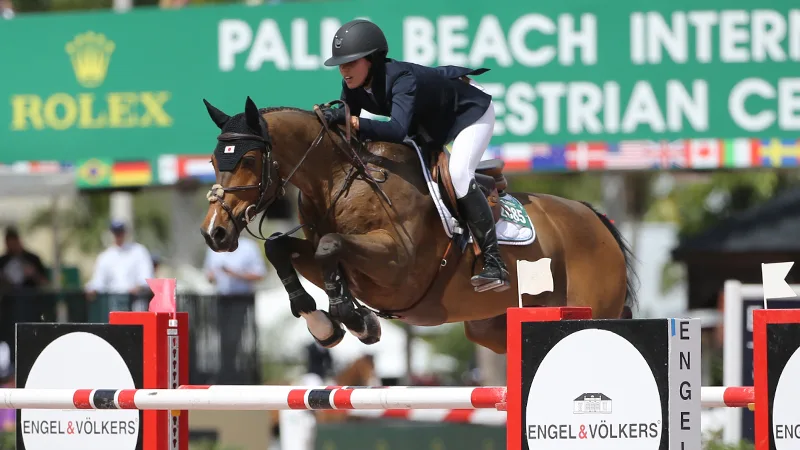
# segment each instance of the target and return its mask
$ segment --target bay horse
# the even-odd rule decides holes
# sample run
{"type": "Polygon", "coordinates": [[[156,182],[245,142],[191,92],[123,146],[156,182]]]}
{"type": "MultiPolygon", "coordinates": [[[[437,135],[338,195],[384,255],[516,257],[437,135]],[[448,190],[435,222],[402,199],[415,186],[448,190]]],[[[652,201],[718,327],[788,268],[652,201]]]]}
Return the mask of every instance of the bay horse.
{"type": "MultiPolygon", "coordinates": [[[[410,143],[360,142],[348,129],[327,126],[317,105],[311,111],[288,107],[260,108],[247,96],[244,111],[231,117],[204,100],[208,113],[221,132],[211,158],[217,180],[208,193],[209,207],[200,231],[212,251],[235,251],[240,234],[257,215],[283,194],[289,182],[298,189],[299,228],[285,233],[276,233],[265,239],[265,252],[288,293],[292,315],[306,319],[309,331],[322,346],[333,347],[345,336],[343,325],[366,345],[380,340],[380,324],[376,315],[417,325],[433,326],[448,322],[463,322],[467,338],[500,354],[506,351],[506,309],[517,305],[517,261],[548,261],[552,289],[523,297],[523,306],[590,306],[595,318],[629,318],[636,301],[629,247],[613,223],[589,204],[545,194],[506,192],[523,206],[535,230],[535,240],[527,245],[501,245],[501,255],[508,264],[512,290],[476,292],[469,281],[481,259],[477,246],[469,244],[468,232],[448,236],[425,174],[421,153],[410,143]],[[297,272],[325,291],[329,298],[329,311],[317,310],[315,302],[300,284],[297,272]],[[301,227],[306,239],[289,236],[301,227]]],[[[501,172],[502,166],[495,161],[481,164],[475,177],[501,172]]],[[[439,173],[438,186],[451,191],[444,173],[439,173]]],[[[447,167],[434,161],[427,167],[432,173],[447,167]]],[[[497,187],[485,193],[497,201],[497,187]]]]}

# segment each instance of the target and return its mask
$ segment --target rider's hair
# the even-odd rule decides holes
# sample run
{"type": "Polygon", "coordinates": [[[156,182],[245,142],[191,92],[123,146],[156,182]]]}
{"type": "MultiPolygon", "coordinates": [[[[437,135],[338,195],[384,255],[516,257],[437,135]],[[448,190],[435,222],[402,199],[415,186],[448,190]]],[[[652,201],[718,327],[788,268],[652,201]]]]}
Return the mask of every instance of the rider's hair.
{"type": "Polygon", "coordinates": [[[367,76],[364,83],[365,85],[371,82],[376,71],[380,71],[382,73],[382,67],[377,67],[385,65],[387,52],[383,51],[379,51],[363,57],[371,63],[367,76]]]}

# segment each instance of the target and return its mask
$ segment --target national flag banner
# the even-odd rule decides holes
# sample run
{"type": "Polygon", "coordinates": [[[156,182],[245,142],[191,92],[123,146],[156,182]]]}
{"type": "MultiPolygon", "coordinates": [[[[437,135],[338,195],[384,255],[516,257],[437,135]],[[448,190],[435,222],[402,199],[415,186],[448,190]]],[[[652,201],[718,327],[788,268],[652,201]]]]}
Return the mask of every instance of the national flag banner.
{"type": "Polygon", "coordinates": [[[531,143],[532,152],[533,170],[538,171],[564,171],[566,168],[566,163],[564,149],[563,145],[560,147],[552,146],[546,143],[531,143]]]}
{"type": "Polygon", "coordinates": [[[111,170],[111,186],[146,186],[152,183],[153,174],[150,163],[146,161],[118,161],[113,163],[111,170]]]}
{"type": "Polygon", "coordinates": [[[664,169],[687,168],[687,142],[683,140],[677,140],[675,141],[649,141],[649,148],[653,164],[651,167],[664,169]]]}
{"type": "Polygon", "coordinates": [[[27,161],[14,161],[10,166],[11,172],[18,174],[31,174],[31,162],[27,161]]]}
{"type": "Polygon", "coordinates": [[[52,174],[64,172],[68,169],[63,164],[57,161],[16,161],[9,166],[10,172],[22,174],[41,174],[45,173],[52,174]]]}
{"type": "Polygon", "coordinates": [[[178,162],[178,178],[181,179],[192,178],[202,182],[209,182],[213,183],[216,179],[214,168],[208,156],[180,156],[178,162]]]}
{"type": "Polygon", "coordinates": [[[724,139],[724,167],[733,168],[748,168],[761,166],[760,151],[760,142],[756,139],[746,138],[724,139]]]}
{"type": "Polygon", "coordinates": [[[566,165],[568,169],[577,171],[598,170],[605,169],[606,165],[606,158],[608,146],[603,142],[577,142],[577,143],[567,143],[565,150],[566,165]]]}
{"type": "Polygon", "coordinates": [[[650,154],[649,141],[642,141],[631,140],[615,143],[609,143],[606,158],[606,170],[627,170],[648,169],[652,167],[653,161],[650,154]]]}
{"type": "Polygon", "coordinates": [[[178,180],[178,156],[173,154],[165,154],[159,156],[157,164],[157,175],[159,184],[164,185],[174,185],[178,180]]]}
{"type": "Polygon", "coordinates": [[[502,147],[498,145],[489,145],[483,155],[481,159],[482,161],[486,160],[495,159],[502,159],[502,147]]]}
{"type": "Polygon", "coordinates": [[[762,140],[760,149],[759,149],[761,164],[766,167],[796,167],[800,166],[800,143],[796,140],[782,140],[774,138],[772,139],[762,140]]]}
{"type": "Polygon", "coordinates": [[[101,188],[108,187],[110,183],[111,168],[112,164],[110,160],[95,158],[77,162],[77,188],[101,188]]]}
{"type": "Polygon", "coordinates": [[[532,164],[533,150],[531,144],[527,143],[507,143],[502,145],[502,158],[505,164],[503,169],[510,171],[530,171],[532,168],[532,164]]]}
{"type": "Polygon", "coordinates": [[[689,144],[688,157],[689,167],[693,169],[713,169],[721,167],[724,159],[723,144],[721,140],[717,139],[690,139],[689,144]]]}

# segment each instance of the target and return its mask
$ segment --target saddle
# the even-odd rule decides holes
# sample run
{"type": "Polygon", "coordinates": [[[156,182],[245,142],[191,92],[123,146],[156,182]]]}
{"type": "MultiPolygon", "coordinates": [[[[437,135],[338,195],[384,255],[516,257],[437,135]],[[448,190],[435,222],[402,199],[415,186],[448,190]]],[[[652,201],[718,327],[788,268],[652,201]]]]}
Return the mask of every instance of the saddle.
{"type": "MultiPolygon", "coordinates": [[[[503,172],[504,162],[500,159],[492,159],[479,162],[475,175],[475,180],[486,197],[491,208],[495,222],[500,219],[501,209],[499,198],[507,188],[508,184],[503,172]]],[[[431,175],[433,180],[438,186],[442,195],[442,200],[454,218],[462,223],[462,219],[457,206],[457,199],[449,171],[449,153],[443,150],[432,157],[431,168],[431,175]]]]}

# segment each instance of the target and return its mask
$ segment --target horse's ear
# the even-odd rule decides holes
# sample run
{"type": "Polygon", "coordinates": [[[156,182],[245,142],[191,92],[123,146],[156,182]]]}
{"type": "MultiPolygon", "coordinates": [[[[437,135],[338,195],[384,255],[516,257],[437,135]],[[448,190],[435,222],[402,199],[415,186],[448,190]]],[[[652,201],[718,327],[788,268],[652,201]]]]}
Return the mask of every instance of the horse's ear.
{"type": "Polygon", "coordinates": [[[221,130],[231,117],[229,116],[209,103],[209,102],[203,99],[204,104],[205,104],[210,116],[216,125],[217,125],[221,130]]]}
{"type": "Polygon", "coordinates": [[[260,114],[257,107],[250,97],[248,96],[246,100],[245,109],[245,117],[248,127],[252,130],[256,132],[261,132],[260,114]]]}

